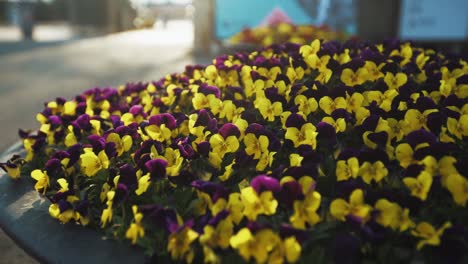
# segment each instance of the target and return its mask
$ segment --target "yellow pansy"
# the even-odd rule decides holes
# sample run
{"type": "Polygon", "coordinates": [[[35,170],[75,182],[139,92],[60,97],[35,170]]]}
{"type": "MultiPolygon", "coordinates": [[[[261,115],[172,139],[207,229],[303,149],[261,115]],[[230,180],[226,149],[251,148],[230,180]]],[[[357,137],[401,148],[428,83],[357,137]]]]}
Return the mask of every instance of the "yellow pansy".
{"type": "Polygon", "coordinates": [[[294,143],[294,147],[297,147],[301,145],[310,145],[314,150],[316,147],[316,143],[317,145],[316,138],[317,134],[316,129],[314,125],[310,123],[306,123],[301,127],[300,131],[298,128],[294,127],[289,127],[286,129],[285,138],[290,140],[294,143]]]}
{"type": "Polygon", "coordinates": [[[413,163],[413,156],[414,152],[410,145],[407,143],[402,143],[397,146],[395,150],[395,155],[396,159],[400,162],[400,166],[404,168],[406,168],[411,164],[413,163]]]}
{"type": "Polygon", "coordinates": [[[362,124],[362,123],[366,118],[370,116],[370,112],[367,108],[360,106],[355,112],[356,123],[358,124],[362,124]]]}
{"type": "Polygon", "coordinates": [[[348,202],[340,198],[333,200],[330,206],[330,212],[332,216],[341,221],[346,221],[346,216],[351,215],[358,217],[365,221],[369,218],[372,207],[369,205],[365,204],[364,199],[364,192],[360,189],[355,189],[351,194],[348,202]]]}
{"type": "Polygon", "coordinates": [[[380,182],[382,179],[388,175],[388,169],[387,169],[382,161],[377,161],[373,163],[366,161],[361,166],[359,170],[359,173],[365,183],[370,184],[373,179],[376,182],[380,182]]]}
{"type": "Polygon", "coordinates": [[[60,208],[58,204],[54,203],[49,206],[49,212],[50,216],[54,218],[59,220],[62,223],[68,223],[71,219],[77,220],[79,219],[79,215],[72,209],[68,209],[62,212],[60,212],[60,208]]]}
{"type": "Polygon", "coordinates": [[[298,110],[306,115],[306,116],[316,111],[318,107],[318,104],[315,98],[311,97],[312,98],[307,98],[307,97],[303,95],[299,95],[295,97],[294,102],[298,107],[298,110]]]}
{"type": "Polygon", "coordinates": [[[346,122],[344,118],[339,118],[335,120],[331,117],[329,116],[325,116],[327,117],[323,117],[322,122],[328,123],[330,125],[335,128],[336,133],[343,132],[346,130],[346,122]]]}
{"type": "Polygon", "coordinates": [[[386,83],[389,90],[397,90],[402,86],[407,83],[408,78],[406,74],[401,72],[394,75],[393,73],[389,72],[388,72],[385,74],[384,81],[386,83]]]}
{"type": "Polygon", "coordinates": [[[319,39],[314,39],[316,40],[312,41],[310,45],[304,45],[300,47],[300,54],[305,58],[311,55],[316,54],[320,50],[320,46],[321,44],[319,39]]]}
{"type": "Polygon", "coordinates": [[[346,63],[352,60],[349,54],[350,49],[345,49],[343,53],[338,54],[334,54],[333,58],[341,65],[346,63]]]}
{"type": "Polygon", "coordinates": [[[320,193],[315,191],[311,191],[306,194],[304,200],[298,200],[294,201],[294,214],[290,217],[290,221],[293,227],[299,229],[306,229],[306,223],[312,226],[318,223],[321,219],[317,212],[318,208],[320,207],[321,197],[320,193]]]}
{"type": "Polygon", "coordinates": [[[347,103],[346,99],[342,97],[338,97],[334,99],[333,99],[328,96],[323,96],[319,101],[319,105],[322,110],[328,115],[331,115],[334,110],[339,109],[346,109],[347,105],[347,103]]]}
{"type": "Polygon", "coordinates": [[[260,158],[263,152],[264,153],[268,152],[269,141],[267,136],[263,135],[257,138],[253,133],[249,133],[244,137],[244,141],[245,147],[246,145],[245,151],[248,155],[253,156],[254,159],[260,159],[260,158]]]}
{"type": "Polygon", "coordinates": [[[117,151],[117,155],[120,156],[124,153],[122,152],[127,152],[131,148],[133,141],[131,136],[130,135],[126,135],[122,137],[120,137],[120,135],[116,133],[111,133],[107,135],[106,142],[113,142],[115,145],[117,151]]]}
{"type": "Polygon", "coordinates": [[[363,84],[365,81],[369,80],[369,74],[366,68],[360,68],[355,71],[352,70],[352,69],[346,68],[342,71],[340,79],[345,85],[352,87],[354,86],[363,84]]]}
{"type": "Polygon", "coordinates": [[[341,181],[350,179],[351,178],[355,178],[358,176],[359,170],[359,162],[357,158],[356,157],[352,157],[347,160],[347,161],[343,160],[339,160],[336,165],[336,173],[337,181],[341,181]]]}
{"type": "Polygon", "coordinates": [[[420,250],[426,245],[438,246],[440,243],[440,238],[443,234],[446,229],[451,227],[451,223],[449,222],[445,222],[443,226],[436,230],[430,223],[426,222],[420,222],[412,232],[411,230],[411,234],[416,237],[421,238],[417,245],[417,249],[420,250]]]}
{"type": "Polygon", "coordinates": [[[292,167],[297,167],[301,166],[302,160],[303,160],[303,156],[302,156],[298,154],[294,153],[289,155],[290,165],[292,167]]]}
{"type": "Polygon", "coordinates": [[[195,110],[198,110],[211,107],[210,106],[210,101],[213,100],[217,100],[216,96],[214,94],[210,94],[206,95],[202,93],[196,93],[193,98],[192,101],[193,106],[195,110]]]}
{"type": "Polygon", "coordinates": [[[84,154],[81,154],[80,157],[81,164],[81,168],[83,172],[86,176],[93,176],[98,173],[101,169],[107,169],[109,166],[109,160],[104,150],[100,151],[98,155],[97,155],[93,152],[92,148],[85,148],[84,150],[84,154]]]}
{"type": "Polygon", "coordinates": [[[283,111],[282,105],[281,102],[277,102],[271,103],[270,99],[264,98],[258,98],[255,103],[255,107],[258,108],[263,118],[268,121],[274,121],[276,117],[280,116],[283,111]]]}
{"type": "Polygon", "coordinates": [[[390,56],[399,56],[403,58],[404,59],[400,61],[400,66],[403,66],[410,62],[411,59],[413,55],[413,50],[410,43],[405,43],[403,44],[402,44],[399,50],[397,49],[391,51],[390,56]]]}
{"type": "Polygon", "coordinates": [[[171,139],[172,133],[171,129],[167,128],[165,124],[158,125],[152,124],[153,125],[146,126],[144,129],[145,131],[151,139],[156,140],[162,142],[168,141],[171,139]]]}
{"type": "Polygon", "coordinates": [[[346,95],[346,99],[347,103],[346,110],[349,112],[356,112],[362,105],[364,100],[364,96],[360,93],[356,92],[354,92],[350,97],[348,93],[346,95]]]}
{"type": "Polygon", "coordinates": [[[316,54],[312,54],[305,58],[305,61],[310,68],[312,69],[321,71],[325,69],[327,65],[330,60],[330,56],[329,55],[325,55],[320,57],[316,54]]]}
{"type": "Polygon", "coordinates": [[[301,254],[302,248],[301,246],[294,236],[290,236],[292,237],[285,238],[283,242],[284,244],[285,252],[285,256],[288,263],[292,263],[296,262],[299,258],[301,254]]]}
{"type": "Polygon", "coordinates": [[[458,121],[456,119],[449,117],[447,121],[447,128],[450,133],[462,141],[463,137],[468,137],[468,114],[463,114],[465,115],[461,115],[458,121]]]}
{"type": "Polygon", "coordinates": [[[405,135],[409,132],[408,126],[409,126],[407,122],[404,120],[399,120],[392,118],[388,118],[387,121],[388,125],[390,128],[389,138],[390,140],[394,138],[396,138],[397,142],[401,141],[405,135]]]}
{"type": "Polygon", "coordinates": [[[229,136],[225,139],[219,134],[213,134],[215,135],[211,136],[209,141],[212,148],[212,152],[216,155],[219,155],[220,158],[225,157],[223,156],[227,153],[232,153],[237,151],[239,147],[239,142],[236,136],[229,136]]]}
{"type": "Polygon", "coordinates": [[[383,226],[392,228],[394,230],[399,230],[401,233],[409,228],[414,227],[414,223],[409,217],[409,211],[407,208],[403,209],[396,203],[391,202],[386,199],[379,199],[375,204],[374,208],[379,211],[376,221],[383,226]]]}
{"type": "Polygon", "coordinates": [[[269,229],[263,229],[258,231],[254,236],[248,228],[244,227],[238,231],[238,233],[231,237],[230,242],[231,247],[237,250],[239,254],[245,261],[249,261],[251,258],[255,258],[256,263],[265,263],[268,259],[268,254],[281,242],[280,238],[269,229]]]}
{"type": "Polygon", "coordinates": [[[409,109],[405,114],[404,118],[408,123],[411,130],[417,130],[423,128],[429,131],[431,130],[427,127],[427,118],[429,114],[439,111],[435,109],[428,109],[421,113],[419,110],[415,109],[409,109]]]}
{"type": "Polygon", "coordinates": [[[73,126],[71,125],[70,124],[67,128],[66,136],[64,142],[64,143],[66,147],[70,147],[78,143],[78,141],[75,135],[73,130],[73,126]]]}
{"type": "Polygon", "coordinates": [[[276,151],[273,151],[269,152],[263,152],[259,159],[257,163],[257,167],[256,165],[255,168],[257,171],[263,171],[267,168],[265,167],[271,166],[274,160],[274,156],[276,155],[276,151]]]}
{"type": "Polygon", "coordinates": [[[193,249],[191,249],[191,244],[197,239],[199,235],[197,232],[186,226],[182,228],[182,229],[170,234],[168,240],[167,250],[168,250],[173,260],[184,260],[189,263],[193,262],[194,254],[193,249]]]}
{"type": "Polygon", "coordinates": [[[429,56],[425,56],[427,55],[423,52],[421,52],[416,58],[416,64],[420,70],[423,70],[424,66],[426,63],[430,58],[429,56]]]}
{"type": "Polygon", "coordinates": [[[219,222],[215,228],[211,225],[206,225],[203,230],[204,230],[203,234],[200,237],[200,243],[208,246],[212,248],[221,247],[219,248],[225,249],[228,247],[233,233],[233,225],[231,220],[228,218],[219,222]]]}
{"type": "Polygon", "coordinates": [[[381,71],[381,68],[385,65],[382,63],[378,66],[372,61],[366,61],[364,65],[364,67],[368,72],[368,76],[369,80],[374,81],[380,78],[384,77],[384,75],[381,71]]]}
{"type": "Polygon", "coordinates": [[[366,97],[368,103],[372,103],[374,100],[378,106],[385,111],[388,112],[391,110],[393,100],[397,95],[398,97],[398,92],[395,90],[388,90],[383,93],[379,91],[369,91],[365,93],[366,97]]]}
{"type": "Polygon", "coordinates": [[[134,216],[134,220],[133,221],[130,225],[125,234],[126,239],[130,239],[132,244],[136,244],[138,238],[144,237],[145,233],[145,231],[142,225],[141,226],[141,221],[144,215],[140,212],[138,212],[138,207],[135,205],[132,206],[132,211],[134,216]]]}
{"type": "Polygon", "coordinates": [[[40,169],[36,169],[31,172],[31,177],[36,180],[36,183],[34,187],[37,192],[38,190],[38,193],[41,189],[44,195],[50,185],[49,176],[48,176],[46,171],[41,171],[40,169]]]}
{"type": "Polygon", "coordinates": [[[228,199],[228,203],[226,207],[226,211],[227,209],[230,213],[230,216],[232,220],[235,224],[239,224],[240,222],[243,218],[244,217],[243,213],[245,205],[243,204],[240,193],[235,192],[230,194],[228,199]]]}
{"type": "Polygon", "coordinates": [[[317,81],[322,84],[327,84],[331,78],[332,74],[333,74],[332,70],[331,70],[327,68],[322,68],[321,70],[320,68],[319,75],[314,79],[317,81]]]}
{"type": "Polygon", "coordinates": [[[275,214],[278,202],[274,199],[272,191],[264,191],[258,195],[254,188],[250,186],[241,190],[241,199],[244,206],[243,213],[249,220],[254,221],[256,220],[257,216],[263,214],[267,215],[271,215],[275,214]]]}
{"type": "Polygon", "coordinates": [[[455,173],[448,176],[446,182],[447,189],[451,192],[454,201],[459,205],[465,207],[468,201],[468,180],[464,177],[457,173],[455,173]]]}
{"type": "Polygon", "coordinates": [[[112,206],[113,208],[113,200],[115,196],[115,191],[111,190],[106,193],[107,203],[106,201],[107,208],[103,209],[101,216],[101,227],[104,228],[107,224],[108,223],[112,221],[113,215],[112,206]]]}
{"type": "Polygon", "coordinates": [[[145,175],[140,177],[138,180],[138,187],[135,191],[135,193],[139,196],[147,191],[147,190],[151,183],[150,176],[149,172],[148,174],[145,175]]]}
{"type": "Polygon", "coordinates": [[[167,162],[166,172],[168,176],[175,176],[179,175],[179,172],[182,166],[182,164],[184,160],[180,153],[179,149],[174,149],[169,147],[165,149],[164,156],[158,158],[162,158],[166,160],[167,162]]]}
{"type": "Polygon", "coordinates": [[[232,175],[234,171],[233,168],[232,168],[235,163],[235,160],[233,160],[230,164],[225,167],[225,170],[223,174],[217,177],[222,181],[227,181],[232,175]]]}
{"type": "Polygon", "coordinates": [[[426,171],[422,171],[418,176],[417,178],[407,177],[403,179],[403,182],[406,186],[411,192],[411,195],[416,197],[424,201],[426,200],[429,192],[432,185],[433,179],[431,175],[427,172],[426,171]]]}
{"type": "Polygon", "coordinates": [[[11,178],[16,180],[20,178],[21,176],[21,170],[22,166],[26,163],[24,159],[23,159],[18,155],[13,155],[8,161],[4,163],[0,163],[0,168],[4,170],[11,178]]]}

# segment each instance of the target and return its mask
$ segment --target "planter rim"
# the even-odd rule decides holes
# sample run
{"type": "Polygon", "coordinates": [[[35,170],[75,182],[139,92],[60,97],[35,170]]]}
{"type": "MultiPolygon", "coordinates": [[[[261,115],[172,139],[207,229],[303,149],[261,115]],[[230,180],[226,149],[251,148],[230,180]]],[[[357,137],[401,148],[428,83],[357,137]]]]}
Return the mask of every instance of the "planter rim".
{"type": "MultiPolygon", "coordinates": [[[[31,256],[42,263],[144,263],[146,259],[141,248],[131,246],[127,243],[120,242],[110,239],[103,239],[104,234],[93,229],[73,224],[63,224],[49,216],[48,209],[50,202],[35,190],[28,176],[24,175],[17,181],[13,180],[4,172],[0,170],[0,228],[31,256]]],[[[16,142],[0,155],[0,161],[6,161],[14,154],[25,155],[21,142],[16,142]]]]}

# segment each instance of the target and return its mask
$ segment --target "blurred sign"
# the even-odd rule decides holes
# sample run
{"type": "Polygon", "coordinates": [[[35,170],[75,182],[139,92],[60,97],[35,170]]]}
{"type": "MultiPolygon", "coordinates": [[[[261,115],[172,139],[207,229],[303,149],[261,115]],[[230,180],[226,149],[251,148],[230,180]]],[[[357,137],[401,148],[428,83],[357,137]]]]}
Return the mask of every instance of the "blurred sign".
{"type": "Polygon", "coordinates": [[[340,30],[350,34],[356,34],[355,7],[356,0],[253,0],[215,0],[215,30],[216,38],[221,39],[229,38],[246,27],[255,27],[264,24],[262,22],[285,18],[295,24],[303,24],[326,25],[334,29],[340,30]]]}
{"type": "Polygon", "coordinates": [[[468,0],[451,0],[447,1],[433,0],[403,0],[401,6],[400,37],[404,39],[425,40],[457,40],[468,39],[468,0]]]}
{"type": "Polygon", "coordinates": [[[300,1],[282,0],[234,0],[216,0],[215,11],[215,31],[217,39],[224,39],[230,37],[240,31],[245,27],[254,27],[258,26],[270,15],[273,10],[280,11],[297,24],[310,24],[315,22],[313,18],[300,6],[300,1]]]}

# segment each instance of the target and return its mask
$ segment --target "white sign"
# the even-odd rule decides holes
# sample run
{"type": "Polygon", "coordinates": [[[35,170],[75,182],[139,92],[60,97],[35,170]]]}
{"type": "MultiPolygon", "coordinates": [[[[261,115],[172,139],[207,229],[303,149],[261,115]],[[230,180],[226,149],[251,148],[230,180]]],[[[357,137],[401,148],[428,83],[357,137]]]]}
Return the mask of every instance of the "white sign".
{"type": "Polygon", "coordinates": [[[400,27],[400,38],[404,39],[423,40],[464,40],[468,39],[468,0],[448,0],[444,1],[438,0],[402,0],[401,8],[400,27]]]}

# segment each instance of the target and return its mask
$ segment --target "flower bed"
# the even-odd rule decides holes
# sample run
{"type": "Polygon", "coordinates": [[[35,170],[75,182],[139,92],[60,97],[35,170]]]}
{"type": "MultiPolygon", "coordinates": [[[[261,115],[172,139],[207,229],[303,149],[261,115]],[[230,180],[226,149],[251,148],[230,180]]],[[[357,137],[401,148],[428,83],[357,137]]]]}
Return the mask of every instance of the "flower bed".
{"type": "Polygon", "coordinates": [[[231,37],[227,42],[234,45],[254,45],[258,47],[267,46],[274,44],[289,42],[301,44],[306,44],[315,39],[336,40],[345,40],[350,37],[342,32],[333,30],[327,26],[303,25],[297,25],[290,23],[282,22],[269,25],[260,26],[253,28],[245,28],[240,32],[231,37]]]}
{"type": "Polygon", "coordinates": [[[354,41],[343,43],[314,40],[310,45],[281,44],[250,53],[219,56],[208,66],[187,66],[183,73],[169,75],[157,82],[128,84],[118,88],[91,89],[69,101],[59,98],[46,104],[45,109],[36,116],[41,128],[36,132],[19,131],[28,155],[24,157],[15,156],[1,165],[14,180],[23,175],[32,175],[36,189],[50,200],[49,214],[63,223],[71,222],[103,230],[106,236],[143,247],[154,260],[170,259],[191,262],[305,262],[406,262],[423,260],[429,262],[461,262],[467,260],[468,224],[467,138],[468,134],[468,66],[466,58],[446,55],[394,40],[375,45],[354,41]]]}

